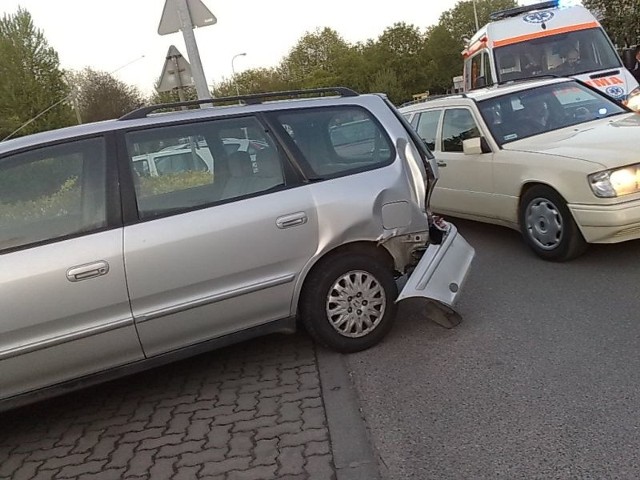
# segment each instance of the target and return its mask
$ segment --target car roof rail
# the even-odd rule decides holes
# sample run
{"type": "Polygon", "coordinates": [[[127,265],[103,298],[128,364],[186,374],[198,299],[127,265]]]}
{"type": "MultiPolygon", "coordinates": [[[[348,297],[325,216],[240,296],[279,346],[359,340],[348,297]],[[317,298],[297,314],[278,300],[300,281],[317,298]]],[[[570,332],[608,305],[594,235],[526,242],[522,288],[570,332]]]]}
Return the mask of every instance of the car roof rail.
{"type": "Polygon", "coordinates": [[[489,15],[490,21],[496,21],[501,20],[507,18],[514,17],[524,13],[546,9],[558,7],[560,1],[556,0],[551,0],[544,2],[523,6],[513,8],[494,12],[489,15]]]}
{"type": "Polygon", "coordinates": [[[459,93],[441,94],[435,95],[431,95],[427,97],[403,103],[397,108],[400,108],[425,102],[432,100],[440,99],[445,98],[452,97],[469,98],[463,91],[459,93]]]}
{"type": "Polygon", "coordinates": [[[243,102],[247,105],[260,104],[265,100],[284,97],[291,98],[304,98],[310,95],[323,96],[329,93],[343,97],[352,97],[360,95],[355,91],[346,87],[326,87],[324,88],[304,89],[298,90],[278,91],[246,95],[238,96],[184,101],[151,105],[145,106],[132,111],[120,117],[118,120],[128,120],[145,118],[151,113],[160,110],[172,108],[194,106],[206,104],[217,105],[225,105],[231,102],[243,102]]]}

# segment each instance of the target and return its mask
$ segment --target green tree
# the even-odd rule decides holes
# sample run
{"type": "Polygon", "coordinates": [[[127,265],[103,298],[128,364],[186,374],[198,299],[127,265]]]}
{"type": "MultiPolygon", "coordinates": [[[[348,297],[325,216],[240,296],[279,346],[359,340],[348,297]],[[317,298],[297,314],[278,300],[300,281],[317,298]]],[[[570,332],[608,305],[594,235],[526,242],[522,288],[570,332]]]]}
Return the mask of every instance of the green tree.
{"type": "Polygon", "coordinates": [[[404,98],[406,98],[406,92],[402,88],[398,79],[396,72],[388,68],[384,68],[376,72],[372,79],[369,87],[372,92],[385,93],[389,98],[393,102],[399,103],[404,98]]]}
{"type": "MultiPolygon", "coordinates": [[[[412,60],[414,68],[420,68],[421,76],[416,76],[415,81],[420,83],[410,84],[412,88],[411,94],[427,92],[432,94],[445,93],[452,88],[452,78],[462,74],[463,66],[463,58],[461,53],[465,47],[467,42],[476,32],[474,5],[473,0],[464,0],[458,2],[454,8],[443,12],[437,25],[428,27],[425,35],[424,45],[418,61],[412,60]]],[[[514,0],[476,0],[476,10],[480,27],[489,22],[490,13],[518,6],[514,0]]],[[[410,99],[409,95],[402,100],[410,99]]]]}
{"type": "Polygon", "coordinates": [[[136,88],[117,79],[107,72],[97,71],[90,68],[86,68],[81,72],[69,75],[70,81],[76,90],[77,94],[77,106],[82,122],[85,123],[117,118],[145,104],[145,99],[136,88]]]}
{"type": "Polygon", "coordinates": [[[425,51],[425,57],[427,62],[425,70],[426,80],[426,88],[431,94],[446,93],[452,86],[452,78],[462,74],[463,66],[463,59],[461,53],[461,48],[459,39],[454,38],[448,29],[442,25],[438,25],[428,29],[425,51]]]}
{"type": "Polygon", "coordinates": [[[439,21],[439,25],[447,29],[453,38],[458,40],[461,48],[464,46],[465,38],[471,38],[476,31],[474,8],[475,3],[478,20],[478,26],[481,27],[489,22],[489,17],[491,13],[498,11],[516,7],[518,3],[514,0],[474,0],[464,0],[458,2],[455,7],[442,13],[439,21]]]}
{"type": "Polygon", "coordinates": [[[20,8],[14,15],[5,14],[0,22],[0,140],[22,127],[13,137],[67,126],[75,123],[71,108],[67,101],[69,94],[69,87],[65,84],[57,52],[49,46],[43,32],[35,27],[31,15],[25,10],[20,8]]]}
{"type": "Polygon", "coordinates": [[[341,86],[347,87],[359,92],[367,92],[371,91],[371,74],[377,70],[365,54],[365,48],[362,42],[348,47],[350,48],[334,61],[338,74],[336,82],[341,86]]]}
{"type": "Polygon", "coordinates": [[[306,33],[292,49],[282,62],[279,68],[280,73],[287,82],[296,88],[309,88],[335,85],[339,78],[339,70],[340,60],[349,50],[349,46],[335,30],[326,27],[322,29],[318,29],[313,33],[306,33]]]}
{"type": "Polygon", "coordinates": [[[615,45],[622,47],[639,44],[640,42],[640,0],[583,0],[583,5],[594,12],[597,16],[602,17],[601,22],[605,30],[615,45]]]}
{"type": "Polygon", "coordinates": [[[282,69],[274,68],[258,68],[256,69],[248,69],[236,75],[235,79],[226,79],[215,85],[215,93],[216,97],[223,97],[236,96],[237,92],[243,95],[254,93],[260,93],[292,89],[292,82],[283,75],[282,69]]]}
{"type": "MultiPolygon", "coordinates": [[[[158,92],[156,91],[149,100],[149,103],[154,104],[175,103],[181,101],[179,93],[177,89],[170,90],[172,91],[158,92]]],[[[186,86],[188,87],[183,87],[182,96],[185,101],[193,100],[197,100],[198,96],[195,87],[191,86],[186,86]]]]}
{"type": "Polygon", "coordinates": [[[391,99],[395,102],[410,99],[411,95],[424,87],[426,78],[425,68],[426,64],[424,52],[425,44],[425,37],[416,26],[401,22],[385,29],[375,42],[369,41],[363,50],[366,60],[367,67],[370,71],[366,77],[372,79],[367,90],[374,90],[375,83],[379,83],[383,79],[391,79],[390,75],[392,71],[396,79],[394,83],[394,93],[388,92],[391,99]],[[377,77],[377,73],[382,71],[386,72],[377,77]]]}

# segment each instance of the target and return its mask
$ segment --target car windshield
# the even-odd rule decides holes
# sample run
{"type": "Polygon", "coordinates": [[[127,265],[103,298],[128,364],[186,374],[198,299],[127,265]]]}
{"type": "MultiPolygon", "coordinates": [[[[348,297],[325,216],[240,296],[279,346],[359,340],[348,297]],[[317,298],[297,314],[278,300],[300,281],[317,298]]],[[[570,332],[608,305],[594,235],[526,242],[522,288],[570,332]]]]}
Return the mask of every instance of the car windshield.
{"type": "Polygon", "coordinates": [[[627,110],[604,95],[575,81],[569,81],[518,91],[484,100],[478,102],[480,111],[496,142],[501,145],[535,135],[627,112],[627,110]]]}
{"type": "Polygon", "coordinates": [[[495,59],[497,68],[498,82],[503,82],[545,75],[570,76],[608,69],[621,68],[621,62],[613,47],[600,27],[582,30],[554,35],[512,44],[501,47],[495,49],[495,59]]]}

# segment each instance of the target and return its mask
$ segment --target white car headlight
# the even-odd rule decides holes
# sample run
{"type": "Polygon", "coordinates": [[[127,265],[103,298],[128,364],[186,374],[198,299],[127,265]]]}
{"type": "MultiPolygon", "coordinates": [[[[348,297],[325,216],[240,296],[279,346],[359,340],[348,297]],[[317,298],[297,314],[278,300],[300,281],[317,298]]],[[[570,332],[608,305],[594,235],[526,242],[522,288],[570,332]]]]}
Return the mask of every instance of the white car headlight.
{"type": "Polygon", "coordinates": [[[629,93],[626,99],[623,103],[629,108],[637,112],[640,112],[640,87],[637,87],[629,93]]]}
{"type": "Polygon", "coordinates": [[[588,176],[590,186],[594,194],[599,197],[610,198],[640,192],[640,164],[634,164],[626,167],[595,173],[588,176]]]}

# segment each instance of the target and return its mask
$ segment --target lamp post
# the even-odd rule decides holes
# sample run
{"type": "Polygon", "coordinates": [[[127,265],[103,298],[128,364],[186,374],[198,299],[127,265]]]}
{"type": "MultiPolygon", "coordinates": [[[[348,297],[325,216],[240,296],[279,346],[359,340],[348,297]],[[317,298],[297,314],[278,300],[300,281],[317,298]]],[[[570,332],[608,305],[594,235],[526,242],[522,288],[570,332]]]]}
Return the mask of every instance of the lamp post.
{"type": "Polygon", "coordinates": [[[236,80],[236,76],[234,66],[234,62],[236,58],[242,56],[247,56],[246,52],[245,52],[234,55],[232,58],[231,64],[233,79],[235,85],[237,96],[239,96],[239,88],[236,80]]]}
{"type": "Polygon", "coordinates": [[[478,15],[477,13],[476,0],[473,0],[473,4],[474,16],[476,31],[480,30],[479,29],[478,15]]]}

